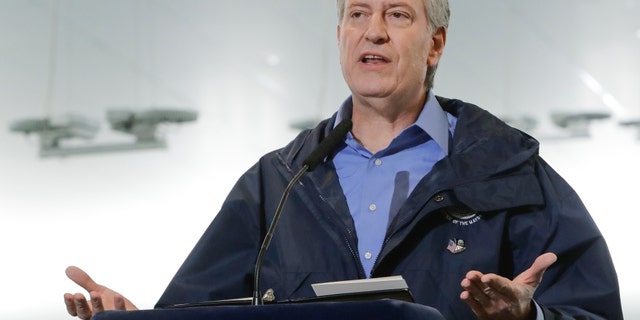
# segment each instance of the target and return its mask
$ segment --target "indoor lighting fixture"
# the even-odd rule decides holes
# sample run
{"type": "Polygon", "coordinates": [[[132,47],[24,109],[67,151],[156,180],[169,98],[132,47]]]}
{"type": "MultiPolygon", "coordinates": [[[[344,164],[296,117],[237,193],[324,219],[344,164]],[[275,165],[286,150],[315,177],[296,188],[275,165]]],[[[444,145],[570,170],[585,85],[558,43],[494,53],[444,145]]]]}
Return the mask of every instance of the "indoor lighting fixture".
{"type": "Polygon", "coordinates": [[[46,157],[61,156],[135,150],[166,148],[166,143],[163,137],[159,135],[157,131],[158,125],[165,123],[177,123],[192,122],[197,119],[197,112],[188,110],[168,109],[152,109],[139,112],[128,110],[111,110],[107,112],[107,117],[112,129],[135,137],[135,143],[88,144],[71,146],[63,144],[63,141],[79,138],[90,140],[94,138],[98,130],[98,126],[80,117],[70,117],[60,121],[52,121],[48,118],[42,119],[24,119],[12,123],[10,129],[15,132],[27,134],[38,134],[40,138],[40,157],[46,157]]]}

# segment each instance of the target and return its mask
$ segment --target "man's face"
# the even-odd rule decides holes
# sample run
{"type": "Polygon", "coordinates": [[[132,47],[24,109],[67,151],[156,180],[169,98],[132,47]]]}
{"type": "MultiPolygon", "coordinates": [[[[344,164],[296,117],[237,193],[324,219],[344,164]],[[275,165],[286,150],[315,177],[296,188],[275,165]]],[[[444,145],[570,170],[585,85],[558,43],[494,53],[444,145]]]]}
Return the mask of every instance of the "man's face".
{"type": "Polygon", "coordinates": [[[437,35],[432,36],[429,32],[425,6],[423,0],[346,0],[344,15],[338,29],[338,41],[340,52],[340,60],[344,77],[354,96],[371,98],[398,97],[415,94],[421,94],[425,91],[424,84],[427,66],[433,66],[437,64],[442,47],[437,44],[437,35]]]}

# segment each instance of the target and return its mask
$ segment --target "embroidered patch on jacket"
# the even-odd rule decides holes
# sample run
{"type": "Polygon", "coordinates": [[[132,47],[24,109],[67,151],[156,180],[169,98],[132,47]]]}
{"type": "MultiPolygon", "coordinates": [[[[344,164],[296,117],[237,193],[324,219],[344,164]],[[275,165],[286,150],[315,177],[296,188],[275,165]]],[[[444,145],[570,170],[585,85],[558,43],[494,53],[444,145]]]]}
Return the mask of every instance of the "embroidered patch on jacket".
{"type": "Polygon", "coordinates": [[[446,218],[451,222],[457,225],[466,226],[471,225],[481,220],[481,215],[476,211],[470,208],[463,206],[455,206],[451,207],[444,208],[446,214],[446,218]]]}
{"type": "Polygon", "coordinates": [[[460,239],[452,238],[454,239],[450,239],[447,246],[447,250],[454,254],[460,253],[466,250],[466,245],[464,241],[465,240],[460,239]]]}

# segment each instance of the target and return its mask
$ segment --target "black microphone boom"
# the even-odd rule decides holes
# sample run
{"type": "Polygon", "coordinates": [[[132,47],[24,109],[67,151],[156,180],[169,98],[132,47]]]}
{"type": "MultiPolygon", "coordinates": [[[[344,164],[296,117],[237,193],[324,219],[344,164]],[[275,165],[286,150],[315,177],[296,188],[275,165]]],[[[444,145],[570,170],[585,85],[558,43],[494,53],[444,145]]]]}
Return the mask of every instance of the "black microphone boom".
{"type": "Polygon", "coordinates": [[[348,119],[344,119],[330,132],[326,138],[322,140],[316,149],[312,151],[310,155],[304,160],[302,168],[295,174],[286,187],[275,212],[274,217],[265,236],[257,257],[254,273],[254,290],[252,300],[252,305],[262,305],[263,301],[260,289],[260,272],[264,257],[272,239],[276,227],[284,207],[286,201],[293,186],[301,178],[303,174],[316,168],[329,154],[333,150],[343,141],[346,135],[352,129],[352,121],[348,119]]]}

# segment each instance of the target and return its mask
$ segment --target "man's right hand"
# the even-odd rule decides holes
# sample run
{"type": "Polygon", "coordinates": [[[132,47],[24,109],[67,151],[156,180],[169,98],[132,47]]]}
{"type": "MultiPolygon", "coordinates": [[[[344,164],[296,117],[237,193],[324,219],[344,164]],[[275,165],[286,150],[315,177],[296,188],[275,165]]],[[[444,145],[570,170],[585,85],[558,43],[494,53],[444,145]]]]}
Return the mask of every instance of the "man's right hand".
{"type": "Polygon", "coordinates": [[[86,272],[74,266],[71,266],[66,269],[66,274],[69,278],[88,292],[90,297],[90,304],[82,293],[65,293],[64,298],[67,310],[70,315],[79,317],[81,319],[86,320],[90,319],[93,314],[99,312],[106,310],[137,310],[137,307],[124,297],[118,293],[102,285],[97,284],[86,272]]]}

